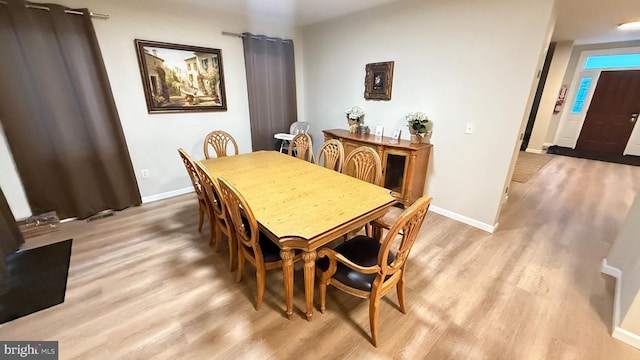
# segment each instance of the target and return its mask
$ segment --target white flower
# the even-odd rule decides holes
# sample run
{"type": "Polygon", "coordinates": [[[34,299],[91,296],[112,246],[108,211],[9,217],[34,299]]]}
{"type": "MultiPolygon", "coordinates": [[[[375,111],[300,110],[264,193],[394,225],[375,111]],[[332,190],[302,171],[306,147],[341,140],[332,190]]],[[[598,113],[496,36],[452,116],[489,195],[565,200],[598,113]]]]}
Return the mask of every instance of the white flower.
{"type": "Polygon", "coordinates": [[[345,112],[349,119],[354,120],[359,120],[360,118],[364,116],[364,111],[361,107],[355,106],[351,108],[345,111],[345,112]]]}
{"type": "Polygon", "coordinates": [[[418,121],[422,122],[429,121],[429,120],[426,114],[422,112],[412,112],[414,113],[409,113],[406,115],[406,119],[409,121],[418,121]]]}

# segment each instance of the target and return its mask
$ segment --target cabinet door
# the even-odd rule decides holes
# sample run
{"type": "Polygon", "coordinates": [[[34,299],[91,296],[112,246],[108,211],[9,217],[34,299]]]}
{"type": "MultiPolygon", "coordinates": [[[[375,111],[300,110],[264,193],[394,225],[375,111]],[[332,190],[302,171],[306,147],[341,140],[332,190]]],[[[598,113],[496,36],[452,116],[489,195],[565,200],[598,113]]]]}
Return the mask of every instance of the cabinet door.
{"type": "Polygon", "coordinates": [[[345,159],[352,151],[361,146],[362,146],[362,144],[342,139],[341,141],[342,141],[344,147],[345,159]]]}
{"type": "Polygon", "coordinates": [[[394,196],[404,203],[405,199],[407,178],[407,173],[409,166],[410,152],[387,150],[384,152],[383,165],[384,170],[383,177],[383,186],[391,191],[392,196],[394,196]]]}

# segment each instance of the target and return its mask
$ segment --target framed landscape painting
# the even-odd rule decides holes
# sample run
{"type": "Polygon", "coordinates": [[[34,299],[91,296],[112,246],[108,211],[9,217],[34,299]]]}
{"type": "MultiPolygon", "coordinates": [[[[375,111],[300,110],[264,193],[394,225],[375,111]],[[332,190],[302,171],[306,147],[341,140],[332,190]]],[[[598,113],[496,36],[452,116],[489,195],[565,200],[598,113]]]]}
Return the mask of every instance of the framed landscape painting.
{"type": "Polygon", "coordinates": [[[227,111],[221,50],[217,49],[159,42],[135,39],[135,43],[148,112],[153,113],[204,111],[227,111]]]}

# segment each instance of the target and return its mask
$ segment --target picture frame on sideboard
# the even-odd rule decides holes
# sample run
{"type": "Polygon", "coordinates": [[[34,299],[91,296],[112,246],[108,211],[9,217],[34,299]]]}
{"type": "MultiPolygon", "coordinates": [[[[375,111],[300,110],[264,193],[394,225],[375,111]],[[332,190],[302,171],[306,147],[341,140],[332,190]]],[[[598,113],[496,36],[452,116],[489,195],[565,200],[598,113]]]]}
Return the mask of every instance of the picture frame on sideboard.
{"type": "Polygon", "coordinates": [[[401,134],[401,129],[399,128],[394,128],[394,130],[391,137],[391,140],[389,140],[389,143],[394,144],[398,144],[399,139],[401,134]]]}
{"type": "Polygon", "coordinates": [[[384,133],[384,127],[382,125],[378,125],[375,127],[375,131],[374,135],[377,137],[382,137],[384,133]]]}

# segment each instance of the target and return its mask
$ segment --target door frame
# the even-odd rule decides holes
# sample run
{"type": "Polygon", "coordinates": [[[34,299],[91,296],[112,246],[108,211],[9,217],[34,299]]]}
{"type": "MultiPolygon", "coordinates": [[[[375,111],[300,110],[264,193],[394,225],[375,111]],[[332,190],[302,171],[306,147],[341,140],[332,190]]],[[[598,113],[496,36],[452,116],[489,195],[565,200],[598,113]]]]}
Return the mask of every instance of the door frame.
{"type": "MultiPolygon", "coordinates": [[[[586,61],[589,56],[600,55],[610,55],[640,53],[640,47],[630,47],[626,48],[622,48],[591,50],[581,51],[579,59],[571,83],[567,96],[567,103],[563,108],[558,127],[554,141],[556,145],[575,149],[576,144],[589,108],[599,78],[602,71],[615,71],[640,70],[640,66],[634,67],[584,69],[586,61]],[[571,109],[576,96],[580,81],[587,76],[592,78],[582,109],[579,113],[572,113],[571,109]]],[[[635,126],[623,153],[623,155],[633,155],[640,156],[640,126],[635,126]]]]}

